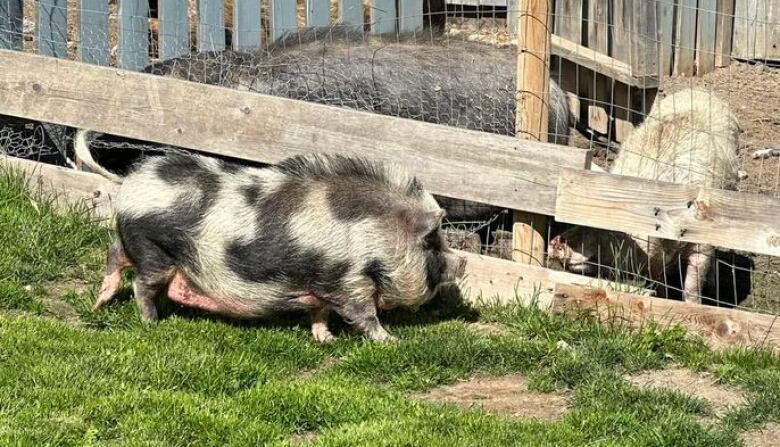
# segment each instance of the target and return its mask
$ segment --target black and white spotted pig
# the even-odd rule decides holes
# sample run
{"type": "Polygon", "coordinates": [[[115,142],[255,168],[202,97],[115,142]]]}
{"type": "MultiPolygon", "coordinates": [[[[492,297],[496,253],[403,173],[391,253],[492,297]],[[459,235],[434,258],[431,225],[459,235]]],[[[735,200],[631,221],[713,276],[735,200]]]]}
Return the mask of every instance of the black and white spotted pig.
{"type": "Polygon", "coordinates": [[[106,275],[95,309],[110,301],[118,288],[122,269],[133,267],[135,297],[143,322],[156,322],[157,312],[153,299],[164,291],[172,301],[234,318],[257,318],[284,311],[302,310],[311,312],[313,337],[322,343],[333,338],[327,327],[327,315],[332,309],[373,340],[394,339],[377,320],[377,310],[399,306],[415,308],[430,299],[440,286],[464,275],[465,259],[448,250],[439,229],[445,213],[417,179],[399,167],[340,155],[308,155],[289,158],[275,166],[261,168],[241,166],[202,156],[172,155],[147,158],[123,180],[115,204],[117,238],[108,250],[106,275]]]}

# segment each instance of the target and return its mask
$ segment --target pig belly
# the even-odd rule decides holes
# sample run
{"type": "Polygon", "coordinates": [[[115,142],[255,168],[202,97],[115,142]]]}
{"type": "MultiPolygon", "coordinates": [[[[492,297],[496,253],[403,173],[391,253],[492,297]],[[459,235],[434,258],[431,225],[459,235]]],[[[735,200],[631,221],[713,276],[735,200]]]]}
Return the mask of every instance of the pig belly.
{"type": "MultiPolygon", "coordinates": [[[[267,309],[254,302],[248,302],[230,297],[217,294],[213,295],[205,295],[192,288],[183,274],[177,271],[169,284],[167,295],[173,301],[184,306],[196,308],[217,314],[237,318],[249,318],[258,317],[267,313],[267,309]]],[[[308,293],[302,293],[290,300],[290,304],[300,308],[313,309],[322,307],[325,303],[315,296],[308,293]]]]}

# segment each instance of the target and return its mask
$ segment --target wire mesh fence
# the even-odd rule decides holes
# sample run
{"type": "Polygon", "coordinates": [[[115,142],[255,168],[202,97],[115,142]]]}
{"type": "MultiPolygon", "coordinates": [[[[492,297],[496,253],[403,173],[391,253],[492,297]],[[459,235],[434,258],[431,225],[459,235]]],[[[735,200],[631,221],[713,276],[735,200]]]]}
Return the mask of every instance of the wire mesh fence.
{"type": "MultiPolygon", "coordinates": [[[[0,3],[0,46],[236,89],[502,135],[516,135],[517,52],[518,21],[523,1],[448,2],[443,0],[391,1],[308,0],[201,1],[185,0],[159,2],[137,1],[20,0],[0,3]]],[[[550,88],[546,95],[549,143],[594,150],[594,164],[611,172],[667,181],[692,182],[780,198],[780,70],[773,67],[780,19],[767,2],[703,1],[555,0],[551,4],[550,88]],[[666,97],[693,87],[722,100],[741,128],[732,158],[712,169],[714,142],[729,141],[728,129],[718,129],[713,105],[673,103],[669,115],[651,110],[666,97]],[[627,164],[618,172],[614,166],[622,155],[627,164]],[[699,106],[710,115],[694,114],[699,106]]],[[[768,256],[580,228],[581,234],[572,237],[572,226],[552,221],[543,228],[534,228],[545,238],[544,254],[513,243],[513,213],[508,209],[440,197],[449,215],[444,230],[452,247],[508,259],[519,252],[536,257],[533,263],[584,275],[614,279],[632,289],[680,299],[684,296],[691,260],[706,257],[710,263],[699,263],[703,284],[696,290],[706,303],[780,313],[780,260],[768,256]],[[569,251],[562,261],[544,255],[563,241],[569,251]],[[572,261],[572,253],[589,256],[582,265],[572,261]]],[[[71,165],[73,128],[3,118],[0,128],[0,149],[11,155],[71,165]]],[[[140,155],[184,149],[102,135],[91,147],[97,162],[120,174],[140,155]]]]}

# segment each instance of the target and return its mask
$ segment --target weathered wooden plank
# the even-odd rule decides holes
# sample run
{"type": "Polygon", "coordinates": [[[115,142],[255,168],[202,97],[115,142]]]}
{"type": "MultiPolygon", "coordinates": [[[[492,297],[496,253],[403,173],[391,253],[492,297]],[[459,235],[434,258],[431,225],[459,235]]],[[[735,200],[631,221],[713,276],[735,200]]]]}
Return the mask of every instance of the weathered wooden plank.
{"type": "Polygon", "coordinates": [[[307,26],[326,26],[330,24],[330,0],[306,0],[306,22],[307,26]]]}
{"type": "Polygon", "coordinates": [[[755,17],[756,9],[756,0],[735,1],[735,11],[732,47],[732,56],[736,58],[745,59],[750,58],[751,47],[749,44],[749,32],[751,28],[751,24],[755,17]],[[751,11],[749,18],[749,11],[751,11]]]}
{"type": "Polygon", "coordinates": [[[633,0],[612,0],[612,4],[610,21],[612,25],[610,29],[611,57],[625,63],[630,66],[631,48],[634,37],[631,30],[633,9],[633,0]]]}
{"type": "Polygon", "coordinates": [[[679,0],[676,33],[677,39],[675,44],[674,75],[680,75],[691,76],[694,74],[695,62],[695,44],[696,22],[696,12],[697,0],[679,0]]]}
{"type": "Polygon", "coordinates": [[[38,0],[38,11],[36,33],[37,52],[42,55],[63,58],[67,56],[67,4],[66,0],[38,0]]]}
{"type": "Polygon", "coordinates": [[[0,49],[23,50],[23,0],[2,0],[0,3],[0,49]]]}
{"type": "Polygon", "coordinates": [[[729,65],[731,57],[731,53],[733,33],[734,15],[735,0],[718,0],[717,5],[718,9],[717,16],[715,53],[715,67],[724,67],[729,65]]]}
{"type": "Polygon", "coordinates": [[[339,0],[339,22],[344,25],[361,25],[364,23],[363,6],[362,0],[339,0]]]}
{"type": "Polygon", "coordinates": [[[119,47],[118,51],[119,55],[118,62],[120,67],[128,70],[139,71],[146,67],[149,63],[148,18],[148,9],[149,5],[148,0],[123,0],[119,2],[119,47]]]}
{"type": "Polygon", "coordinates": [[[524,264],[492,257],[459,251],[459,255],[467,257],[466,274],[461,289],[467,301],[475,303],[488,302],[505,304],[510,303],[535,304],[545,310],[550,310],[554,302],[556,285],[562,284],[618,290],[630,290],[637,294],[651,295],[651,291],[592,277],[548,269],[534,265],[524,264]]]}
{"type": "Polygon", "coordinates": [[[209,1],[198,1],[198,34],[197,39],[199,51],[219,51],[224,50],[225,46],[224,2],[220,0],[213,0],[209,1]]]}
{"type": "Polygon", "coordinates": [[[555,5],[555,34],[563,38],[578,44],[582,44],[582,23],[583,7],[582,0],[556,0],[555,5]]]}
{"type": "Polygon", "coordinates": [[[658,71],[658,33],[656,15],[656,6],[654,1],[635,1],[632,6],[630,33],[631,44],[630,67],[633,75],[657,75],[658,71]]]}
{"type": "Polygon", "coordinates": [[[562,169],[560,173],[555,217],[557,221],[577,224],[647,236],[691,242],[776,256],[780,256],[780,200],[764,195],[704,188],[692,185],[659,182],[582,170],[562,169]]]}
{"type": "Polygon", "coordinates": [[[187,0],[164,0],[160,6],[159,17],[159,38],[160,58],[164,60],[181,56],[189,53],[190,47],[190,29],[187,0]]]}
{"type": "Polygon", "coordinates": [[[41,192],[50,197],[55,198],[54,204],[56,208],[62,211],[66,210],[75,203],[82,203],[97,219],[106,219],[111,217],[111,202],[118,190],[118,185],[97,174],[88,173],[43,163],[6,156],[1,156],[0,161],[0,167],[9,167],[25,173],[28,177],[28,187],[34,191],[41,192]]]}
{"type": "Polygon", "coordinates": [[[587,47],[593,50],[604,55],[609,55],[608,35],[609,11],[608,0],[590,0],[588,6],[589,6],[588,15],[588,38],[587,47]]]}
{"type": "Polygon", "coordinates": [[[388,34],[396,32],[396,9],[395,0],[371,0],[370,8],[371,26],[371,33],[376,34],[388,34]]]}
{"type": "Polygon", "coordinates": [[[399,0],[398,24],[399,32],[404,33],[416,33],[422,31],[423,27],[423,0],[399,0]]]}
{"type": "Polygon", "coordinates": [[[109,51],[108,42],[109,30],[108,21],[109,11],[107,2],[100,0],[79,0],[79,37],[80,41],[78,46],[79,58],[82,62],[100,65],[107,65],[109,61],[109,51]]]}
{"type": "Polygon", "coordinates": [[[700,76],[710,72],[715,68],[715,50],[717,11],[717,0],[699,0],[697,20],[696,47],[696,75],[700,76]]]}
{"type": "Polygon", "coordinates": [[[268,163],[273,163],[289,156],[311,151],[339,151],[399,162],[415,171],[430,190],[439,195],[550,215],[554,212],[558,170],[561,166],[586,168],[590,166],[590,151],[503,136],[264,95],[140,73],[135,73],[0,49],[0,113],[161,143],[268,163]]]}
{"type": "Polygon", "coordinates": [[[590,311],[599,317],[603,323],[611,324],[617,321],[630,327],[640,327],[652,321],[666,327],[680,325],[686,328],[690,333],[698,335],[711,347],[715,349],[739,347],[766,347],[776,351],[780,348],[780,323],[776,316],[760,314],[734,309],[730,309],[687,303],[679,301],[604,290],[597,288],[568,284],[556,284],[550,309],[554,313],[568,313],[577,314],[584,311],[590,311]]]}
{"type": "Polygon", "coordinates": [[[640,75],[633,75],[630,66],[626,63],[618,60],[589,48],[579,45],[555,35],[551,35],[551,50],[552,54],[563,58],[629,85],[636,86],[642,88],[653,88],[658,86],[658,76],[654,74],[640,75]]]}
{"type": "Polygon", "coordinates": [[[297,31],[297,18],[296,3],[288,0],[270,0],[271,41],[276,41],[281,37],[289,33],[293,33],[297,31]]]}
{"type": "Polygon", "coordinates": [[[736,2],[735,8],[734,36],[732,53],[734,57],[742,59],[771,60],[780,60],[780,16],[780,4],[775,0],[743,0],[736,2]]]}
{"type": "Polygon", "coordinates": [[[673,40],[675,20],[675,16],[677,11],[677,0],[664,0],[657,2],[656,19],[658,32],[659,50],[659,76],[663,77],[672,75],[674,51],[673,40]]]}
{"type": "Polygon", "coordinates": [[[508,31],[510,35],[516,35],[518,22],[520,3],[521,0],[506,0],[507,16],[507,25],[508,31]]]}
{"type": "Polygon", "coordinates": [[[254,50],[262,48],[261,2],[257,0],[234,0],[233,5],[233,22],[234,26],[233,33],[233,48],[240,51],[254,50]]]}

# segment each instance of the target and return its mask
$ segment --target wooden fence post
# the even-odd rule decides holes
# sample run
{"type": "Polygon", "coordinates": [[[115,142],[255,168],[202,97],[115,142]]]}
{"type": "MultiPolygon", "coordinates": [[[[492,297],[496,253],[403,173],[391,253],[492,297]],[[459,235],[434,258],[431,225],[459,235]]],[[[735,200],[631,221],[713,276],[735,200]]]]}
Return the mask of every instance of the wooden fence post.
{"type": "MultiPolygon", "coordinates": [[[[516,133],[518,138],[547,142],[548,136],[548,118],[550,45],[550,0],[525,0],[519,2],[517,42],[517,78],[516,133]]],[[[544,232],[547,227],[547,216],[515,211],[514,215],[512,260],[522,263],[542,265],[545,251],[545,239],[544,232]]]]}

